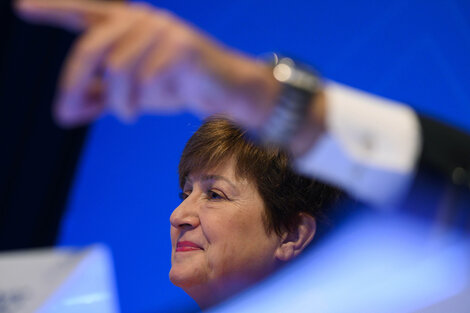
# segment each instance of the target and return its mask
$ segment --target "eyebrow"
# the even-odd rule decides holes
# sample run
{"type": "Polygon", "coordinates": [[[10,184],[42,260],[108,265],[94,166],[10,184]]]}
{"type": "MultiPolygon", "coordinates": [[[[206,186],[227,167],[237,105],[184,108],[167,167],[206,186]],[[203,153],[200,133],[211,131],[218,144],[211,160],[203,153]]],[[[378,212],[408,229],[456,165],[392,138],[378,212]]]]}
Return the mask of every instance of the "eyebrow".
{"type": "MultiPolygon", "coordinates": [[[[238,192],[239,190],[234,183],[227,178],[223,176],[219,175],[201,175],[200,179],[202,182],[213,181],[221,180],[224,181],[230,185],[230,187],[234,189],[234,191],[238,192]]],[[[189,175],[185,177],[185,183],[188,183],[193,184],[193,180],[189,175]]]]}
{"type": "Polygon", "coordinates": [[[201,177],[201,181],[213,181],[220,180],[224,181],[230,185],[233,189],[238,190],[238,189],[233,182],[232,182],[227,178],[223,176],[219,175],[202,175],[201,177]]]}

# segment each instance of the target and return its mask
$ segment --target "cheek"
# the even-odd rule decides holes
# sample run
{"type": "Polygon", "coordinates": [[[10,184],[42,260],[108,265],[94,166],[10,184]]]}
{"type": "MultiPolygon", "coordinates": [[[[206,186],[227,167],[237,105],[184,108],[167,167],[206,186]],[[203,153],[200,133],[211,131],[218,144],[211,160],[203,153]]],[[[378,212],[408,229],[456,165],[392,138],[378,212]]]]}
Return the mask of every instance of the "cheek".
{"type": "Polygon", "coordinates": [[[212,279],[221,276],[229,260],[234,257],[232,245],[233,244],[234,226],[231,222],[231,217],[225,216],[221,217],[211,212],[213,214],[209,214],[200,216],[201,226],[202,231],[207,242],[206,256],[208,271],[212,279]]]}
{"type": "Polygon", "coordinates": [[[212,278],[228,277],[232,274],[243,275],[244,272],[252,272],[251,264],[259,262],[260,255],[266,253],[265,246],[259,244],[259,238],[265,238],[265,233],[260,221],[256,219],[248,219],[235,217],[214,220],[209,226],[205,227],[205,231],[210,242],[208,251],[207,252],[208,264],[212,278]]]}

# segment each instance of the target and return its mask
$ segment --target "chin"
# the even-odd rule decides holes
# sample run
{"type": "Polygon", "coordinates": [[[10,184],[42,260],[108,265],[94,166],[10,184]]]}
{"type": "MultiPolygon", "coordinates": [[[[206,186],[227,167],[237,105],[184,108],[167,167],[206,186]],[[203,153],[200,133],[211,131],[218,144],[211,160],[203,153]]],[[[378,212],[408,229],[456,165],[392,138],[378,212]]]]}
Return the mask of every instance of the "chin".
{"type": "Polygon", "coordinates": [[[184,289],[185,288],[189,288],[196,285],[200,285],[204,280],[198,275],[198,271],[194,269],[181,269],[177,266],[173,266],[169,273],[169,279],[174,285],[184,289]]]}

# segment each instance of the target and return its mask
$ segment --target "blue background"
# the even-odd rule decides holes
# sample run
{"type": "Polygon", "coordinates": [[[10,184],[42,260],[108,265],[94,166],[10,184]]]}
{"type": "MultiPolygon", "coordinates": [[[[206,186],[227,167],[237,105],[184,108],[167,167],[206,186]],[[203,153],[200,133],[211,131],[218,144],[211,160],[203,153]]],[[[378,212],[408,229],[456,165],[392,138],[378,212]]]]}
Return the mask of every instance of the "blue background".
{"type": "MultiPolygon", "coordinates": [[[[300,1],[206,1],[161,0],[151,2],[180,16],[222,42],[252,55],[257,55],[270,51],[280,51],[297,57],[316,66],[325,77],[380,95],[408,103],[421,112],[470,130],[470,0],[405,0],[383,1],[362,0],[300,1]]],[[[123,125],[112,117],[104,117],[92,127],[76,176],[62,227],[60,245],[85,245],[98,242],[106,243],[113,252],[122,311],[126,313],[169,312],[196,308],[192,300],[167,280],[170,263],[169,216],[178,203],[177,163],[185,142],[201,122],[191,115],[183,114],[176,116],[146,116],[131,126],[123,125]]]]}

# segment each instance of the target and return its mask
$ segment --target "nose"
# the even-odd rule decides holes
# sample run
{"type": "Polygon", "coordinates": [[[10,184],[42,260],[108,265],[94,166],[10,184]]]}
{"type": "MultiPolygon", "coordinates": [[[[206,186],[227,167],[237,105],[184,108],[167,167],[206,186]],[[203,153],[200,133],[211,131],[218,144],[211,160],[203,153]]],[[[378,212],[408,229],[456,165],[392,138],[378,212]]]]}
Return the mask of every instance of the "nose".
{"type": "Polygon", "coordinates": [[[196,197],[192,193],[183,201],[181,203],[177,208],[175,208],[170,217],[170,222],[173,227],[182,229],[187,230],[195,228],[199,225],[199,218],[198,214],[196,197]]]}

